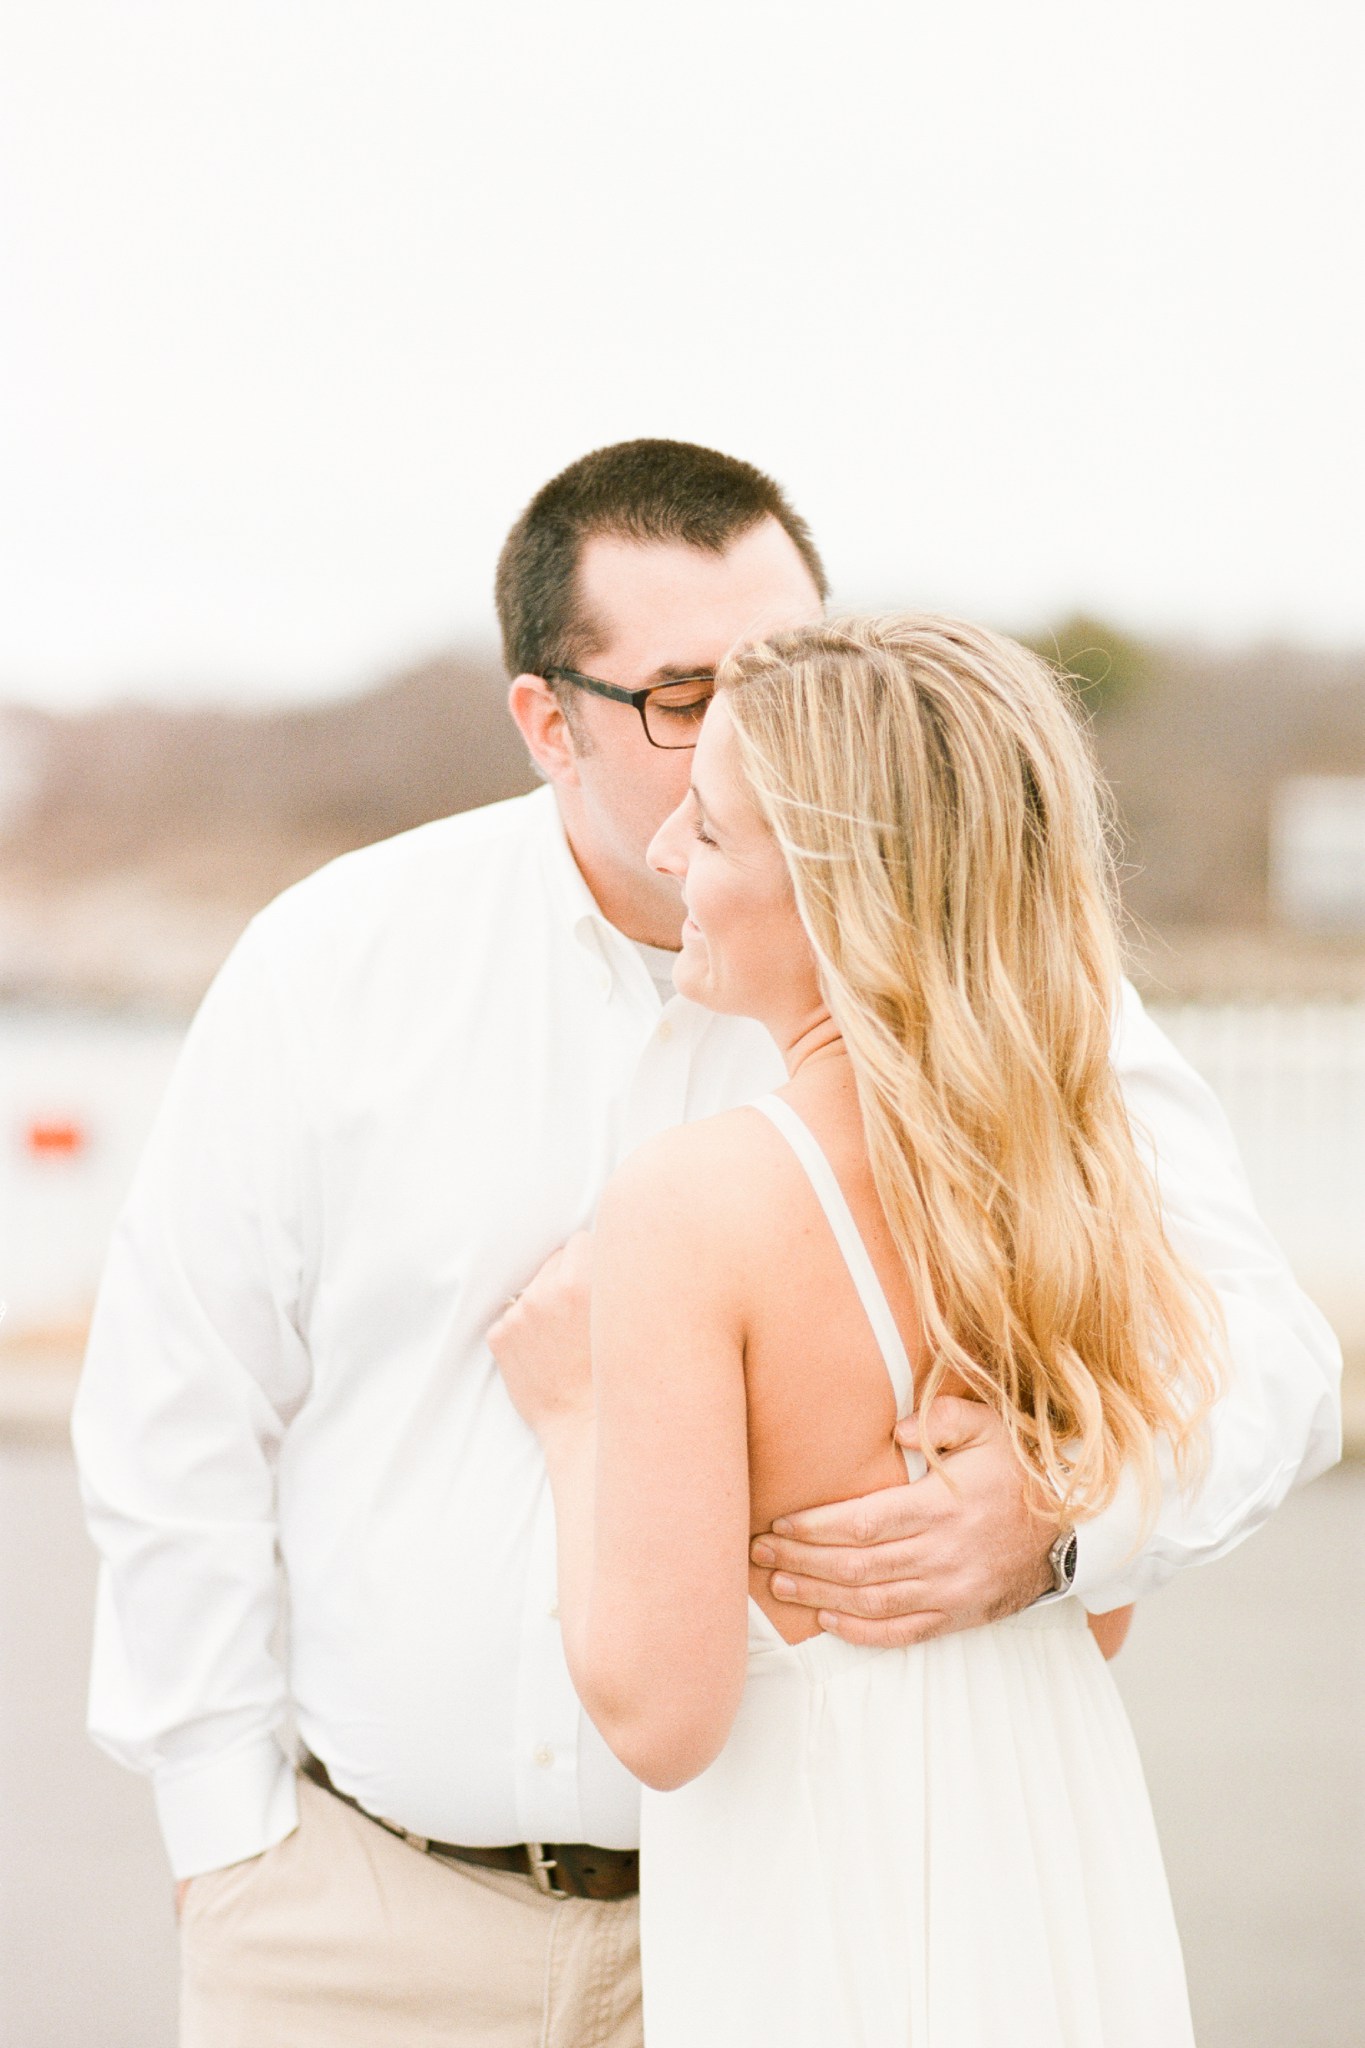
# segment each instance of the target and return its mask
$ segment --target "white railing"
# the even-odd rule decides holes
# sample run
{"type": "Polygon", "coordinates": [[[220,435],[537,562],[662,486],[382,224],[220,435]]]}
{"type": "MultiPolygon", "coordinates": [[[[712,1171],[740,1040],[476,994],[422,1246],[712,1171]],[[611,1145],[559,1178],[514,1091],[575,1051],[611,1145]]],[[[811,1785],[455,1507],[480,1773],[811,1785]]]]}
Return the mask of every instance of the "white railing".
{"type": "Polygon", "coordinates": [[[1233,1127],[1260,1210],[1300,1277],[1352,1349],[1365,1349],[1365,1001],[1190,1003],[1152,1007],[1152,1014],[1218,1095],[1233,1127]]]}

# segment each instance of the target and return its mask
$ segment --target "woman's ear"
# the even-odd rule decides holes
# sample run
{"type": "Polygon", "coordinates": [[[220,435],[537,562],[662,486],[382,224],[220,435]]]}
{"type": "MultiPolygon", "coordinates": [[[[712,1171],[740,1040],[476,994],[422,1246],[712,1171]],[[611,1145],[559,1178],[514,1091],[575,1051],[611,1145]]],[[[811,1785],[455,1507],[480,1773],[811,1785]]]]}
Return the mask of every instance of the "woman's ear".
{"type": "Polygon", "coordinates": [[[508,708],[536,767],[550,782],[564,786],[577,786],[577,753],[569,723],[559,702],[543,678],[521,673],[510,683],[508,694],[508,708]]]}

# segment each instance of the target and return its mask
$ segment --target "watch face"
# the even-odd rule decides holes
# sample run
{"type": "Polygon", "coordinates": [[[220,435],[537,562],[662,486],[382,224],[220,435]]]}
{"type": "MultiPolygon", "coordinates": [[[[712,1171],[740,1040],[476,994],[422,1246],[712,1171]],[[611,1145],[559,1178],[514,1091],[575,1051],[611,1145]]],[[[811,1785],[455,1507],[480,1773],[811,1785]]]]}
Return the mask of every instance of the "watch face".
{"type": "Polygon", "coordinates": [[[1068,1590],[1074,1581],[1078,1551],[1078,1539],[1073,1529],[1060,1535],[1053,1546],[1050,1555],[1054,1576],[1054,1591],[1068,1590]]]}

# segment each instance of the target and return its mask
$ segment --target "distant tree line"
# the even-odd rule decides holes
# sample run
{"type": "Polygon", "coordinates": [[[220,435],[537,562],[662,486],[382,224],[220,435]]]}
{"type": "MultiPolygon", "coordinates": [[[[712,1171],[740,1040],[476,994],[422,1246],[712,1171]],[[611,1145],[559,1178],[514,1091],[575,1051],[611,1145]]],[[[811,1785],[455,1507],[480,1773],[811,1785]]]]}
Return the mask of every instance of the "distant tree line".
{"type": "MultiPolygon", "coordinates": [[[[38,766],[27,796],[12,806],[0,843],[0,886],[52,888],[112,871],[145,874],[164,890],[254,906],[330,856],[436,817],[527,790],[535,779],[503,705],[504,682],[491,658],[452,655],[403,674],[368,694],[315,707],[263,713],[112,706],[71,718],[0,710],[0,738],[38,766]]],[[[1073,676],[1114,794],[1125,856],[1127,900],[1136,917],[1156,927],[1265,924],[1269,802],[1278,779],[1296,773],[1365,774],[1365,657],[1271,647],[1233,653],[1145,643],[1078,615],[1032,641],[1073,676]]]]}

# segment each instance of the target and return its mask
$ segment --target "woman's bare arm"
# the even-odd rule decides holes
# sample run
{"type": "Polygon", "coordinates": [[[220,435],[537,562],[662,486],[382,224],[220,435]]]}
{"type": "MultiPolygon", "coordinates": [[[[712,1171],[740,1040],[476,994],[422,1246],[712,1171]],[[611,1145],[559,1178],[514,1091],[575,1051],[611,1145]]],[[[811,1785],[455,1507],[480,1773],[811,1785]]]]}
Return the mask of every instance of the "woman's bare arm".
{"type": "Polygon", "coordinates": [[[591,1399],[564,1399],[530,1355],[538,1341],[563,1353],[567,1342],[566,1306],[537,1302],[535,1284],[491,1341],[515,1401],[541,1437],[556,1506],[562,1627],[571,1673],[584,1706],[616,1754],[644,1782],[664,1789],[686,1782],[714,1759],[729,1732],[743,1687],[747,1634],[749,1498],[743,1340],[735,1283],[741,1263],[725,1214],[728,1191],[711,1128],[698,1126],[661,1137],[627,1160],[604,1196],[592,1245],[591,1399]]]}

